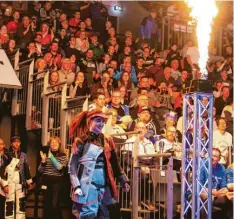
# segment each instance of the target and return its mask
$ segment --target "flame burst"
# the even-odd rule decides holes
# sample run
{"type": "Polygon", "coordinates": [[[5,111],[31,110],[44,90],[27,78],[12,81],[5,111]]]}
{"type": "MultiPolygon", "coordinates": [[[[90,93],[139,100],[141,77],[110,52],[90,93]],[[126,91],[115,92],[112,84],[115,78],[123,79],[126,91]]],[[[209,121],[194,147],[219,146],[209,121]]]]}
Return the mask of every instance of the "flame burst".
{"type": "Polygon", "coordinates": [[[210,40],[210,35],[211,33],[213,20],[217,13],[218,12],[216,4],[216,0],[185,0],[186,4],[192,9],[190,16],[197,22],[196,37],[197,35],[198,47],[199,55],[200,55],[198,63],[202,73],[205,73],[207,76],[206,65],[206,64],[208,60],[208,48],[210,40]]]}

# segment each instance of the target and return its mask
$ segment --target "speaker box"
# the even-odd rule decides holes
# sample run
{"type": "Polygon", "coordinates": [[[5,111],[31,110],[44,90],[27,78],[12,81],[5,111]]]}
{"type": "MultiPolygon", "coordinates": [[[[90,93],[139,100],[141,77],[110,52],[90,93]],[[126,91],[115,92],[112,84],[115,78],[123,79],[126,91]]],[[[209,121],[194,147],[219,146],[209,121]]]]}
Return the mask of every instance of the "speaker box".
{"type": "Polygon", "coordinates": [[[193,92],[199,92],[212,93],[213,91],[213,81],[211,80],[207,80],[195,79],[197,80],[192,80],[187,82],[186,85],[186,89],[188,93],[193,92]]]}

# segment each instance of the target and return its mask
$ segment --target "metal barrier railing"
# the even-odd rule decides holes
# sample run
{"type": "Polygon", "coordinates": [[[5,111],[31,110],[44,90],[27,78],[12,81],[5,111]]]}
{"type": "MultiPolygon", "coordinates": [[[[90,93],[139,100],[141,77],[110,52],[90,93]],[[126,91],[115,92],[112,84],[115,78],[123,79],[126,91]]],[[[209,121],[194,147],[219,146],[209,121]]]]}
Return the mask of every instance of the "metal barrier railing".
{"type": "Polygon", "coordinates": [[[60,134],[61,141],[61,145],[68,157],[70,156],[72,145],[74,141],[74,140],[77,136],[75,134],[73,138],[70,138],[69,133],[69,128],[72,120],[75,115],[80,112],[88,110],[88,100],[89,96],[82,96],[73,98],[67,97],[67,84],[65,84],[63,88],[62,102],[61,121],[61,127],[60,125],[61,131],[61,136],[60,134]]]}
{"type": "Polygon", "coordinates": [[[42,126],[42,118],[43,102],[42,95],[44,91],[45,80],[47,80],[49,72],[41,71],[43,72],[39,72],[33,73],[34,72],[29,72],[28,91],[27,105],[26,122],[26,129],[29,130],[40,129],[42,126]]]}
{"type": "Polygon", "coordinates": [[[29,75],[32,74],[32,73],[34,69],[34,59],[30,59],[28,60],[27,60],[18,64],[19,65],[15,64],[16,68],[15,66],[16,73],[22,85],[22,89],[18,90],[19,89],[14,89],[12,101],[12,116],[21,115],[22,115],[26,114],[27,102],[28,88],[29,84],[28,83],[29,79],[29,75]]]}
{"type": "Polygon", "coordinates": [[[52,136],[56,136],[60,137],[61,131],[61,122],[62,100],[62,96],[66,94],[64,88],[64,84],[65,86],[66,82],[56,83],[58,84],[50,85],[48,83],[49,76],[48,72],[45,76],[44,81],[44,91],[42,96],[43,100],[43,106],[42,113],[43,117],[42,122],[42,146],[46,146],[51,135],[52,136]]]}
{"type": "MultiPolygon", "coordinates": [[[[138,154],[138,151],[140,142],[137,136],[132,142],[126,141],[128,142],[115,142],[117,151],[120,159],[121,165],[129,179],[131,188],[129,193],[125,193],[120,186],[118,186],[119,192],[119,199],[122,215],[126,218],[131,218],[135,219],[139,218],[146,219],[150,218],[154,219],[161,218],[173,218],[173,209],[176,211],[175,204],[173,208],[173,182],[180,185],[174,170],[173,172],[173,160],[170,153],[158,154],[138,154]],[[168,163],[161,165],[160,159],[168,159],[168,163]]],[[[129,136],[138,134],[138,132],[128,132],[124,133],[111,135],[115,141],[115,137],[123,135],[129,136]]],[[[180,196],[180,188],[177,195],[180,196]]]]}

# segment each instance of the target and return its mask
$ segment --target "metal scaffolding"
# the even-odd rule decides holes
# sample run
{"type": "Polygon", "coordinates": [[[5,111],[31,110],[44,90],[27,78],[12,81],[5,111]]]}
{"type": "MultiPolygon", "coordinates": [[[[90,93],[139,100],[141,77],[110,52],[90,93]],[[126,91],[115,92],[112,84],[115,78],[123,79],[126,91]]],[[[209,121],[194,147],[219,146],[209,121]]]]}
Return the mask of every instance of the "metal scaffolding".
{"type": "Polygon", "coordinates": [[[183,148],[182,171],[182,181],[181,204],[181,218],[185,218],[200,219],[201,213],[206,215],[206,218],[211,219],[212,217],[212,157],[213,123],[213,97],[212,93],[201,93],[198,92],[194,93],[185,94],[183,98],[183,148]],[[207,172],[209,176],[204,185],[201,183],[200,176],[201,169],[207,172]],[[207,198],[203,198],[202,194],[205,194],[207,198]]]}

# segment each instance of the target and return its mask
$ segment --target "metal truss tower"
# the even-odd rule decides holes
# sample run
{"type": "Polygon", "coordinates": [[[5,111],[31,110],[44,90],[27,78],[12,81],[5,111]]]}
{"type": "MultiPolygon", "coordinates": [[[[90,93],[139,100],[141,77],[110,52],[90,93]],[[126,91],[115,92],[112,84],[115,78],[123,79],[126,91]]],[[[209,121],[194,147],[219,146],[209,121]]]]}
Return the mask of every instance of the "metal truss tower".
{"type": "Polygon", "coordinates": [[[183,148],[182,171],[181,205],[181,219],[200,219],[201,213],[207,217],[205,218],[212,219],[212,156],[213,124],[213,94],[211,93],[194,92],[194,93],[185,94],[183,98],[183,148]],[[201,170],[207,172],[208,178],[203,186],[200,179],[201,170]]]}

